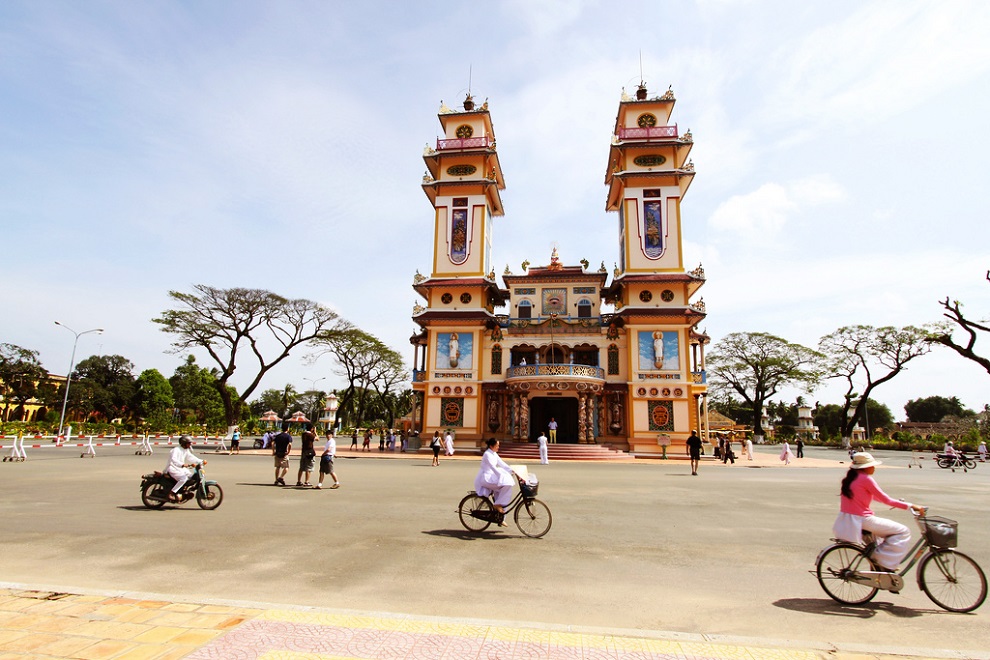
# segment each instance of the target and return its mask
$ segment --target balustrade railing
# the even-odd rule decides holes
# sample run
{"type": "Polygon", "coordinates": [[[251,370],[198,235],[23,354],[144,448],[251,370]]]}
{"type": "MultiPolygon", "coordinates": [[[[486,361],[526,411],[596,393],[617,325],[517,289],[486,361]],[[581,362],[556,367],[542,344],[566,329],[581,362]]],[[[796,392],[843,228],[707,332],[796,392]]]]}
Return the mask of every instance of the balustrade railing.
{"type": "Polygon", "coordinates": [[[595,366],[575,364],[538,364],[534,365],[520,365],[509,367],[506,371],[506,378],[543,377],[570,377],[604,379],[606,374],[602,368],[595,366]]]}
{"type": "Polygon", "coordinates": [[[494,141],[487,136],[479,136],[479,137],[444,139],[437,139],[437,151],[463,150],[470,149],[488,148],[494,145],[494,141]]]}
{"type": "Polygon", "coordinates": [[[671,126],[641,127],[634,127],[620,128],[617,137],[622,140],[648,140],[678,138],[678,129],[676,124],[671,126]]]}

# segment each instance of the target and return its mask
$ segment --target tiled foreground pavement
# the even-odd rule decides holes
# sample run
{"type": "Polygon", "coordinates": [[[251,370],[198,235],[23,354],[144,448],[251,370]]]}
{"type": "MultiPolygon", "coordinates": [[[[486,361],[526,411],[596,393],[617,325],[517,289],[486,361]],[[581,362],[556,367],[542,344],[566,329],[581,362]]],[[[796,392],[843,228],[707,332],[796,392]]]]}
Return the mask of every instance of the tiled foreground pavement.
{"type": "Polygon", "coordinates": [[[166,659],[353,660],[362,659],[508,659],[512,658],[649,660],[656,659],[835,659],[961,657],[965,655],[881,653],[858,649],[814,648],[711,639],[698,635],[675,633],[636,636],[636,631],[611,632],[569,631],[556,627],[523,627],[399,615],[352,614],[320,609],[187,603],[106,595],[71,594],[0,587],[0,659],[166,659]]]}

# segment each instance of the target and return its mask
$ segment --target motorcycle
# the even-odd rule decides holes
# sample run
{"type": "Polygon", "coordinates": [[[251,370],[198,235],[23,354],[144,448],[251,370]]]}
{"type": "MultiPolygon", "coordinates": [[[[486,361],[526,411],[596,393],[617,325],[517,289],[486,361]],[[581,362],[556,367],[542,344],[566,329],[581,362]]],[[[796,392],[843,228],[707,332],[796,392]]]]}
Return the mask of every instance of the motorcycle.
{"type": "MultiPolygon", "coordinates": [[[[202,465],[195,465],[194,473],[177,493],[178,500],[175,504],[180,505],[194,498],[201,509],[208,510],[213,510],[219,507],[223,499],[223,490],[215,480],[206,480],[202,465]]],[[[146,508],[159,509],[169,502],[169,495],[176,482],[171,476],[159,471],[143,475],[140,488],[142,501],[146,508]]]]}

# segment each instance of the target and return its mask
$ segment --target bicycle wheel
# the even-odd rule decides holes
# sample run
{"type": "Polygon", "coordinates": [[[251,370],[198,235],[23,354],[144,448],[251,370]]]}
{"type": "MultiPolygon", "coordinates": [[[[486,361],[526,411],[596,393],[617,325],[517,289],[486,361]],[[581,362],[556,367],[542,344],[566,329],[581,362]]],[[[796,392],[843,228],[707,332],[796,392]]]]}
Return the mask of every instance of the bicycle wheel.
{"type": "Polygon", "coordinates": [[[979,607],[985,600],[987,593],[987,584],[985,575],[979,565],[967,555],[950,549],[933,550],[924,558],[919,569],[919,579],[921,588],[932,601],[944,609],[955,612],[969,612],[979,607]]]}
{"type": "Polygon", "coordinates": [[[874,571],[875,567],[871,559],[862,553],[862,548],[849,543],[841,543],[831,546],[822,553],[817,563],[817,578],[824,591],[833,599],[840,603],[853,605],[869,602],[877,593],[879,589],[871,585],[854,582],[849,579],[852,573],[859,570],[874,571]]]}
{"type": "Polygon", "coordinates": [[[494,510],[489,500],[474,493],[469,493],[460,502],[458,506],[458,512],[459,518],[462,524],[467,530],[475,532],[481,532],[488,528],[491,524],[492,516],[494,510]]]}
{"type": "Polygon", "coordinates": [[[524,535],[534,538],[540,538],[548,532],[552,524],[552,515],[548,506],[539,499],[524,499],[515,509],[514,518],[516,525],[524,535]]]}

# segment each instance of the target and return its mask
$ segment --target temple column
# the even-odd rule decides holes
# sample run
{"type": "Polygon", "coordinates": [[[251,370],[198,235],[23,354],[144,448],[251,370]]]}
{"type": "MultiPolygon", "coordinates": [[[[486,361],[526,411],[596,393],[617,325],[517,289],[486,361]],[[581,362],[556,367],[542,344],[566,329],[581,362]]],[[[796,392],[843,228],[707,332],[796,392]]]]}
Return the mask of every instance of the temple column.
{"type": "Polygon", "coordinates": [[[522,394],[520,397],[520,438],[524,441],[529,441],[529,416],[528,395],[522,394]]]}
{"type": "Polygon", "coordinates": [[[578,397],[579,402],[578,421],[578,443],[586,443],[587,425],[586,418],[587,414],[586,405],[586,395],[581,393],[578,397]]]}

